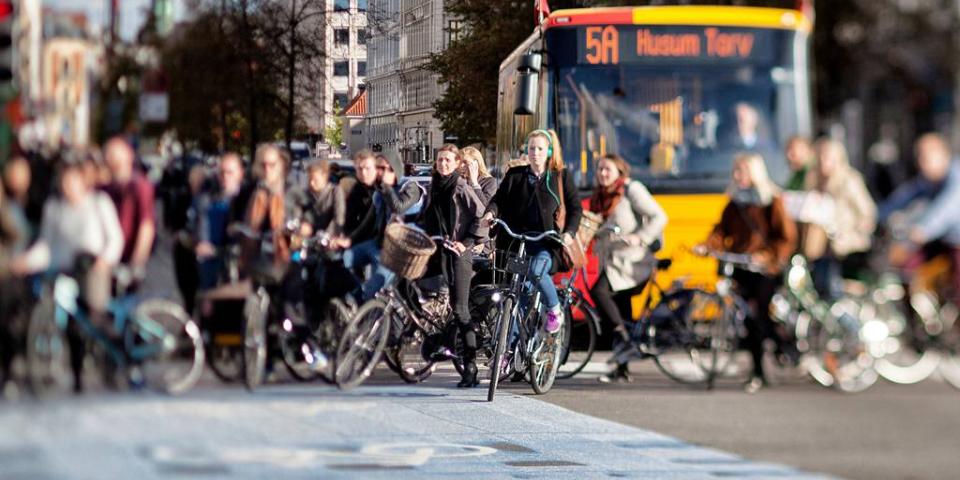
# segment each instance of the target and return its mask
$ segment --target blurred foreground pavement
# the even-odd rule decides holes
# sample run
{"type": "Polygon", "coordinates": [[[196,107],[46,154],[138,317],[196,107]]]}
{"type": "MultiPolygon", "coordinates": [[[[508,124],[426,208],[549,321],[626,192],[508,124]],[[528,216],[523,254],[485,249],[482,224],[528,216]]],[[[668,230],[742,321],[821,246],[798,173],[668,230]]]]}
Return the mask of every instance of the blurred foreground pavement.
{"type": "Polygon", "coordinates": [[[136,478],[140,480],[180,478],[563,478],[668,478],[672,479],[759,478],[793,479],[822,477],[775,464],[751,462],[730,454],[695,446],[656,433],[586,416],[530,398],[504,393],[492,403],[486,403],[486,389],[463,390],[425,386],[367,386],[348,393],[322,386],[280,385],[249,394],[236,388],[199,389],[177,399],[143,392],[122,395],[101,393],[42,402],[28,400],[0,405],[0,479],[77,479],[136,478]]]}

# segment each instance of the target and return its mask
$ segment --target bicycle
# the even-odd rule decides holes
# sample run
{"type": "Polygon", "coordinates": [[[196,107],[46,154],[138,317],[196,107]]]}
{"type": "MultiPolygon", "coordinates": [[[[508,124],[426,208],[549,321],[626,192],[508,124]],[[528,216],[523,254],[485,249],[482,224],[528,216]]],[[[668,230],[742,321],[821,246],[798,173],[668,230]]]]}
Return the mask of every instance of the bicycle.
{"type": "MultiPolygon", "coordinates": [[[[261,265],[252,272],[252,290],[247,296],[244,303],[243,352],[244,384],[250,392],[261,385],[267,368],[268,358],[272,355],[279,357],[290,374],[298,381],[308,381],[318,377],[329,383],[336,383],[335,349],[350,313],[345,305],[328,295],[320,308],[310,308],[298,313],[283,311],[289,307],[280,287],[288,275],[295,275],[300,271],[281,271],[276,265],[261,265]],[[311,329],[308,318],[319,318],[311,329]]],[[[311,237],[297,240],[300,248],[291,251],[291,267],[298,269],[315,259],[319,260],[331,254],[329,236],[322,232],[311,237]]],[[[241,226],[237,231],[249,237],[261,239],[261,254],[264,259],[272,258],[272,246],[267,241],[269,234],[259,235],[241,226]]],[[[288,234],[299,231],[299,222],[291,221],[285,226],[288,234]]],[[[340,275],[346,279],[350,275],[340,275]]]]}
{"type": "Polygon", "coordinates": [[[489,367],[491,373],[487,401],[493,401],[500,379],[505,374],[515,373],[527,375],[535,394],[545,394],[552,388],[560,362],[562,350],[559,339],[563,338],[563,324],[558,332],[547,334],[540,326],[540,293],[528,280],[532,259],[528,257],[525,245],[529,242],[538,242],[548,239],[560,242],[560,237],[554,229],[534,235],[517,234],[502,220],[494,219],[493,224],[501,227],[506,234],[519,242],[517,253],[503,252],[502,262],[507,273],[511,275],[508,284],[492,293],[491,299],[497,306],[496,322],[492,331],[496,335],[489,367]],[[517,333],[513,342],[509,337],[511,330],[517,333]]]}
{"type": "Polygon", "coordinates": [[[865,343],[858,301],[848,297],[829,303],[820,298],[815,289],[806,260],[800,255],[794,255],[787,266],[784,286],[772,297],[770,310],[772,319],[785,326],[793,335],[796,347],[800,355],[799,364],[819,384],[846,392],[861,392],[874,384],[878,377],[874,368],[874,359],[865,343]]]}
{"type": "MultiPolygon", "coordinates": [[[[391,320],[391,335],[385,348],[384,362],[407,383],[418,383],[427,379],[433,372],[441,351],[446,352],[446,357],[450,357],[453,352],[443,345],[450,330],[450,321],[453,313],[449,292],[442,285],[442,277],[415,281],[400,279],[378,293],[378,297],[387,302],[387,310],[391,320]],[[426,285],[433,280],[440,280],[431,285],[426,285]]],[[[451,242],[440,236],[431,236],[430,239],[453,251],[451,242]]]]}
{"type": "Polygon", "coordinates": [[[80,287],[77,279],[65,274],[55,275],[52,281],[43,286],[38,303],[31,314],[26,349],[28,379],[30,387],[36,396],[43,396],[63,383],[55,377],[60,376],[68,351],[65,333],[72,324],[82,336],[93,341],[95,347],[102,352],[105,362],[102,372],[109,386],[115,382],[118,376],[132,385],[144,385],[162,392],[176,395],[189,390],[198,380],[202,372],[204,361],[204,350],[200,330],[178,304],[159,298],[144,299],[125,290],[132,276],[127,268],[118,268],[115,272],[122,294],[110,301],[107,311],[115,331],[120,335],[120,339],[112,338],[102,326],[95,325],[86,306],[80,298],[80,287]]]}
{"type": "Polygon", "coordinates": [[[434,242],[443,239],[439,237],[429,237],[415,227],[393,222],[386,229],[381,257],[383,265],[396,273],[396,277],[356,311],[341,338],[337,352],[337,361],[335,379],[338,387],[344,390],[354,388],[364,382],[372,373],[384,352],[391,337],[391,331],[395,332],[388,357],[393,356],[387,362],[406,382],[415,383],[423,380],[432,373],[433,361],[425,358],[419,351],[409,356],[404,346],[422,343],[427,336],[441,330],[440,320],[449,316],[449,305],[444,309],[441,305],[437,312],[438,316],[432,315],[414,306],[408,289],[413,288],[418,303],[421,291],[413,283],[425,273],[428,260],[436,250],[434,242]],[[414,366],[405,365],[411,359],[415,361],[414,366]]]}
{"type": "MultiPolygon", "coordinates": [[[[673,259],[656,259],[649,281],[643,292],[644,304],[637,320],[629,323],[627,337],[615,346],[611,356],[611,362],[625,365],[629,360],[651,358],[662,373],[673,381],[684,384],[696,385],[703,384],[710,390],[720,374],[726,369],[736,345],[731,344],[728,329],[737,329],[742,322],[734,305],[727,302],[723,293],[716,293],[697,288],[683,287],[683,279],[675,280],[668,289],[663,287],[657,282],[657,274],[670,269],[673,259]]],[[[722,282],[718,291],[724,291],[722,282]]]]}

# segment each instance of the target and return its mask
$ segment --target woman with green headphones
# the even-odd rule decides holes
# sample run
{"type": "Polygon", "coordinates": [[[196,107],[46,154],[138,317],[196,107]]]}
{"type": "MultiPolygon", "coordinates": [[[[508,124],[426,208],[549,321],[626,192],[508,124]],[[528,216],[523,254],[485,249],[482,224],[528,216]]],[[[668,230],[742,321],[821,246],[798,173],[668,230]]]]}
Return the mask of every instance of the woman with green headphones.
{"type": "MultiPolygon", "coordinates": [[[[527,149],[528,165],[515,166],[507,171],[484,216],[485,223],[489,223],[494,217],[498,217],[518,233],[538,233],[551,230],[574,235],[578,228],[582,211],[576,188],[570,175],[566,171],[557,135],[553,130],[535,130],[527,136],[527,149]],[[561,204],[565,207],[564,228],[558,228],[558,214],[561,204]]],[[[546,330],[551,333],[558,331],[563,322],[563,315],[556,288],[553,283],[552,274],[556,273],[562,246],[548,239],[538,244],[528,244],[528,252],[531,257],[531,276],[539,278],[537,285],[543,296],[544,303],[547,308],[546,330]]],[[[511,249],[512,239],[504,234],[497,238],[497,249],[511,249]]]]}

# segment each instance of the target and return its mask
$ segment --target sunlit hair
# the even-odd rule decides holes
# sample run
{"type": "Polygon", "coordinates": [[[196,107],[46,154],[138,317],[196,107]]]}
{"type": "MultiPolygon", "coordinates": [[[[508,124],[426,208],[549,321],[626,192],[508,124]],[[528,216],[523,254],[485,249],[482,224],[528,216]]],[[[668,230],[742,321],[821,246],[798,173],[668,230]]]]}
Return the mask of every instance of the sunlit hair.
{"type": "Polygon", "coordinates": [[[368,149],[361,149],[353,155],[352,160],[355,166],[364,160],[369,159],[377,160],[373,151],[368,149]]]}
{"type": "Polygon", "coordinates": [[[621,177],[629,178],[630,174],[630,167],[623,157],[615,153],[608,153],[601,158],[601,161],[605,160],[613,163],[615,167],[618,171],[621,177]]]}
{"type": "MultiPolygon", "coordinates": [[[[761,205],[769,205],[779,192],[779,188],[770,178],[763,157],[756,153],[746,152],[737,154],[733,162],[733,167],[742,164],[746,165],[754,188],[757,192],[761,205]]],[[[733,194],[738,188],[735,181],[731,178],[731,183],[728,189],[728,194],[733,194]]]]}
{"type": "Polygon", "coordinates": [[[563,170],[564,166],[562,152],[559,140],[555,131],[551,129],[549,130],[535,130],[528,134],[526,141],[528,146],[533,138],[538,137],[546,139],[552,148],[552,154],[548,157],[546,165],[547,169],[557,171],[563,170]]]}
{"type": "Polygon", "coordinates": [[[823,150],[831,150],[836,154],[839,161],[835,168],[839,171],[850,166],[849,157],[844,144],[837,140],[829,138],[820,138],[815,145],[815,151],[818,152],[818,163],[819,161],[819,152],[823,150]]]}
{"type": "MultiPolygon", "coordinates": [[[[436,158],[439,158],[440,154],[445,152],[449,152],[453,154],[458,164],[463,164],[463,156],[461,151],[456,145],[447,143],[441,146],[437,151],[436,158]]],[[[436,171],[436,160],[434,163],[434,171],[436,171]]]]}
{"type": "Polygon", "coordinates": [[[265,173],[263,167],[263,162],[266,156],[270,151],[275,152],[280,160],[281,167],[284,173],[287,173],[290,160],[289,157],[284,150],[271,143],[262,143],[256,148],[254,159],[253,172],[256,178],[263,179],[265,173]]]}
{"type": "Polygon", "coordinates": [[[812,146],[810,139],[802,135],[793,135],[788,138],[785,144],[788,148],[795,143],[800,143],[804,145],[808,148],[811,148],[812,146]]]}
{"type": "Polygon", "coordinates": [[[933,147],[943,153],[949,156],[951,152],[951,147],[948,141],[940,134],[933,132],[929,133],[926,133],[920,136],[915,142],[915,152],[916,156],[919,156],[919,150],[921,146],[927,146],[927,148],[933,147]]]}
{"type": "Polygon", "coordinates": [[[477,162],[478,168],[478,174],[480,178],[489,177],[491,176],[488,170],[481,152],[477,148],[470,146],[463,148],[460,152],[463,160],[472,160],[477,162]]]}
{"type": "Polygon", "coordinates": [[[307,168],[307,173],[309,177],[318,172],[325,176],[325,177],[330,175],[330,162],[326,159],[320,159],[320,160],[310,163],[307,168]]]}
{"type": "Polygon", "coordinates": [[[220,157],[219,165],[222,167],[225,163],[230,162],[236,162],[241,171],[245,168],[243,159],[238,153],[234,152],[227,152],[220,157]]]}

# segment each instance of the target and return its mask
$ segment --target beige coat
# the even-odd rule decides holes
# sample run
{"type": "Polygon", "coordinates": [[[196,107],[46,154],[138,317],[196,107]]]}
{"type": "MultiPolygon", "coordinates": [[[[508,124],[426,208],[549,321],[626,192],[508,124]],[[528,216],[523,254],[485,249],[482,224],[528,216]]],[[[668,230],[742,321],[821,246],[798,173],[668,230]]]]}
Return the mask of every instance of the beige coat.
{"type": "MultiPolygon", "coordinates": [[[[877,209],[860,172],[848,165],[840,165],[837,172],[829,179],[824,188],[817,188],[819,177],[813,168],[806,178],[807,190],[818,190],[829,195],[834,203],[834,220],[832,224],[824,226],[828,236],[830,250],[838,257],[844,257],[852,253],[867,251],[871,246],[871,238],[876,226],[877,209]]],[[[806,243],[811,238],[804,238],[806,243]]]]}
{"type": "Polygon", "coordinates": [[[667,222],[667,214],[640,182],[630,180],[626,183],[624,197],[616,206],[603,227],[618,226],[621,234],[615,235],[603,233],[599,234],[595,246],[595,251],[600,261],[601,268],[606,275],[613,291],[619,291],[635,287],[650,274],[649,262],[644,262],[650,254],[647,247],[639,245],[630,245],[627,241],[631,238],[638,238],[643,245],[650,245],[661,237],[667,222]]]}

